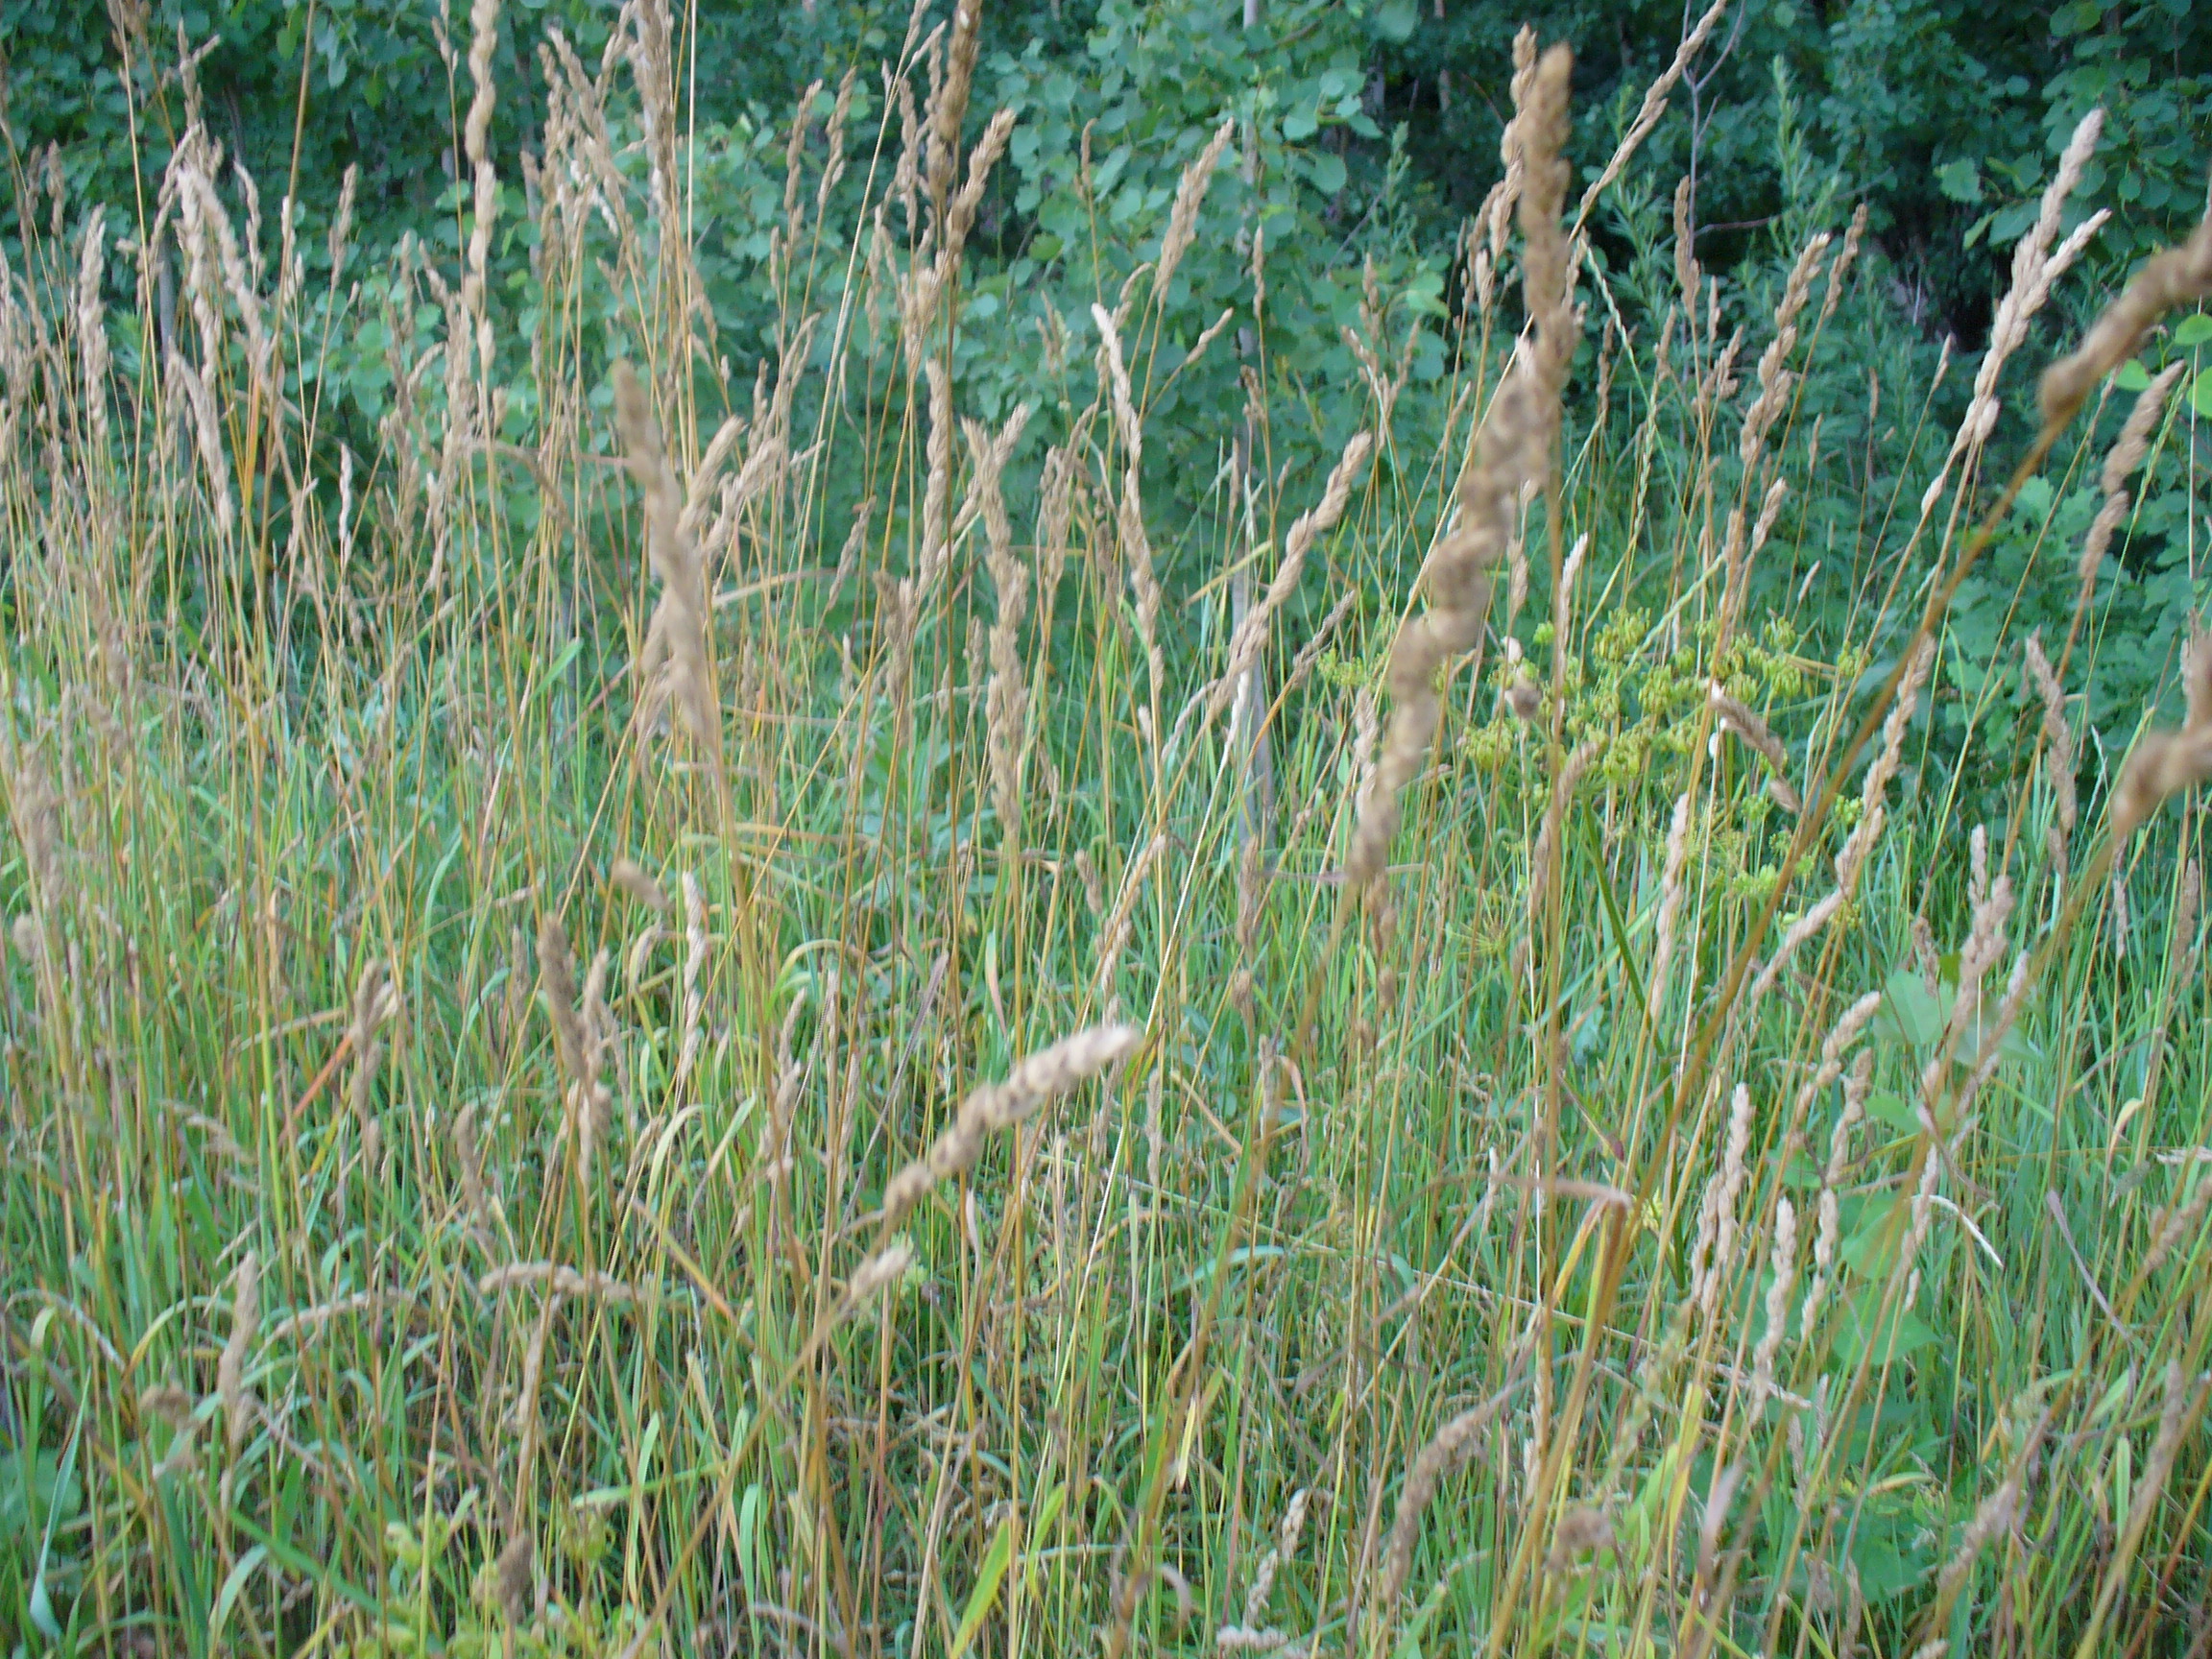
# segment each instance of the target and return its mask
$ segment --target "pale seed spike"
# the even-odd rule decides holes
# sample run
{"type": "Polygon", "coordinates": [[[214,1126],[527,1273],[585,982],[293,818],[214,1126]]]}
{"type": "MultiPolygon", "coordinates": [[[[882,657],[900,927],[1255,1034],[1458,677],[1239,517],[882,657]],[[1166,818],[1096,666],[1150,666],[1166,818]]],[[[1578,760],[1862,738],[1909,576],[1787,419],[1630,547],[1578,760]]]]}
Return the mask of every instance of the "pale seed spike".
{"type": "Polygon", "coordinates": [[[1164,296],[1182,258],[1194,240],[1197,217],[1235,130],[1235,117],[1224,118],[1203,152],[1182,174],[1153,282],[1155,293],[1164,296]]]}
{"type": "Polygon", "coordinates": [[[249,1424],[247,1392],[243,1375],[259,1329],[259,1262],[256,1255],[249,1249],[242,1258],[234,1275],[229,1336],[218,1361],[218,1390],[224,1410],[228,1456],[234,1464],[240,1452],[249,1424]]]}
{"type": "Polygon", "coordinates": [[[2131,356],[2141,339],[2168,311],[2212,293],[2212,214],[2207,214],[2185,243],[2163,251],[2146,263],[2119,298],[2111,302],[2075,351],[2047,370],[2038,392],[2045,426],[2058,427],[2069,421],[2103,377],[2131,356]]]}
{"type": "Polygon", "coordinates": [[[1320,503],[1294,522],[1286,542],[1283,559],[1266,591],[1242,620],[1232,638],[1226,673],[1215,684],[1209,699],[1208,717],[1216,718],[1228,706],[1243,677],[1258,661],[1264,648],[1272,616],[1293,593],[1311,547],[1340,520],[1352,488],[1374,445],[1370,433],[1360,431],[1349,442],[1328,481],[1320,503]]]}
{"type": "Polygon", "coordinates": [[[885,1186],[881,1229],[887,1237],[935,1183],[966,1172],[980,1155],[986,1133],[1018,1122],[1049,1100],[1068,1092],[1130,1053],[1142,1039],[1142,1032],[1128,1025],[1104,1025],[1082,1030],[1019,1061],[1003,1082],[977,1087],[965,1098],[952,1123],[940,1135],[926,1156],[902,1167],[885,1186]]]}

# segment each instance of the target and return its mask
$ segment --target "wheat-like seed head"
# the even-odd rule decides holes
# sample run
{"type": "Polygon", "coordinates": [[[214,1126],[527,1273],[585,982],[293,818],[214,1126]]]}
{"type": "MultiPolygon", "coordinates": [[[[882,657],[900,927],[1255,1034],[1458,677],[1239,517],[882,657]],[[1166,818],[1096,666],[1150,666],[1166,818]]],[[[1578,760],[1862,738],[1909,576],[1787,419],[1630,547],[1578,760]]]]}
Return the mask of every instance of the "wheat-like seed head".
{"type": "Polygon", "coordinates": [[[1208,702],[1208,718],[1216,718],[1228,707],[1244,676],[1253,668],[1264,649],[1272,617],[1293,593],[1312,545],[1337,524],[1348,502],[1351,489],[1373,447],[1372,436],[1362,430],[1349,442],[1331,473],[1319,503],[1295,520],[1286,540],[1284,557],[1268,588],[1244,617],[1232,637],[1225,674],[1214,684],[1208,702]]]}
{"type": "Polygon", "coordinates": [[[1235,117],[1224,118],[1201,154],[1183,173],[1163,242],[1153,287],[1163,300],[1183,255],[1195,239],[1196,222],[1215,172],[1235,132],[1235,117]]]}
{"type": "Polygon", "coordinates": [[[490,1300],[509,1288],[527,1286],[542,1286],[552,1297],[588,1298],[620,1306],[640,1301],[638,1290],[621,1279],[603,1272],[580,1270],[568,1264],[542,1261],[503,1264],[485,1273],[477,1281],[478,1293],[490,1300]]]}
{"type": "Polygon", "coordinates": [[[1787,1333],[1791,1299],[1794,1282],[1797,1215],[1787,1195],[1777,1199],[1768,1261],[1769,1283],[1765,1303],[1766,1327],[1755,1349],[1751,1409],[1755,1420],[1762,1412],[1774,1388],[1774,1362],[1787,1333]]]}
{"type": "Polygon", "coordinates": [[[362,1132],[365,1160],[373,1167],[376,1163],[377,1130],[369,1102],[382,1056],[381,1027],[397,1009],[397,994],[381,960],[372,958],[364,964],[353,996],[348,1044],[353,1060],[349,1094],[349,1105],[362,1132]]]}
{"type": "Polygon", "coordinates": [[[86,219],[82,231],[74,320],[80,369],[80,386],[88,441],[95,455],[106,456],[109,443],[108,391],[109,352],[102,291],[106,260],[104,206],[95,206],[86,219]]]}
{"type": "Polygon", "coordinates": [[[487,1193],[482,1157],[477,1130],[476,1108],[472,1103],[463,1108],[454,1124],[454,1142],[461,1174],[464,1199],[471,1229],[487,1245],[491,1238],[492,1205],[487,1193]]]}
{"type": "Polygon", "coordinates": [[[605,1070],[613,1048],[616,1032],[613,1018],[604,998],[612,953],[604,948],[595,953],[586,978],[578,1020],[585,1038],[583,1065],[574,1086],[579,1168],[588,1194],[594,1152],[607,1132],[613,1094],[605,1079],[605,1070]]]}
{"type": "Polygon", "coordinates": [[[1166,850],[1167,836],[1163,832],[1150,839],[1128,865],[1112,912],[1100,931],[1094,986],[1099,995],[1104,995],[1127,947],[1131,929],[1135,905],[1143,884],[1166,850]]]}
{"type": "Polygon", "coordinates": [[[578,1016],[574,960],[565,929],[557,916],[548,915],[541,926],[538,943],[538,956],[542,992],[554,1030],[561,1067],[569,1080],[582,1076],[586,1047],[585,1032],[578,1016]]]}
{"type": "Polygon", "coordinates": [[[902,1239],[861,1262],[849,1282],[842,1300],[847,1315],[872,1301],[887,1287],[897,1283],[914,1265],[915,1254],[911,1246],[902,1239]]]}
{"type": "Polygon", "coordinates": [[[662,888],[642,866],[627,856],[615,858],[609,876],[614,886],[634,901],[658,914],[666,915],[672,911],[671,902],[662,888]]]}
{"type": "Polygon", "coordinates": [[[2148,451],[2149,438],[2163,413],[2168,396],[2188,365],[2185,359],[2178,359],[2162,370],[2138,396],[2121,432],[2104,458],[2099,478],[2104,497],[2086,536],[2078,564],[2078,576],[2081,589],[2080,606],[2085,608],[2094,591],[2095,580],[2112,538],[2126,521],[2132,505],[2127,483],[2148,451]]]}
{"type": "Polygon", "coordinates": [[[963,1100],[953,1122],[933,1142],[926,1155],[898,1171],[886,1186],[882,1213],[882,1229],[888,1234],[936,1183],[962,1174],[974,1165],[988,1134],[1017,1124],[1047,1101],[1067,1093],[1133,1051],[1142,1033],[1128,1025],[1102,1025],[1082,1030],[1019,1061],[1001,1083],[979,1086],[963,1100]]]}
{"type": "Polygon", "coordinates": [[[2146,734],[2128,757],[2113,793],[2111,816],[2115,840],[2124,844],[2171,796],[2212,781],[2212,726],[2146,734]]]}
{"type": "Polygon", "coordinates": [[[1856,262],[1868,222],[1868,206],[1863,201],[1857,207],[1846,230],[1843,245],[1837,259],[1831,264],[1828,282],[1816,326],[1824,329],[1839,303],[1848,274],[1856,262]]]}
{"type": "Polygon", "coordinates": [[[231,1329],[218,1362],[218,1391],[224,1409],[228,1458],[235,1465],[249,1426],[249,1397],[243,1375],[259,1329],[259,1262],[254,1251],[246,1251],[234,1274],[231,1309],[231,1329]]]}
{"type": "Polygon", "coordinates": [[[1566,813],[1576,789],[1602,751],[1597,739],[1587,739],[1567,756],[1556,775],[1539,833],[1530,854],[1527,900],[1529,936],[1534,937],[1539,932],[1545,908],[1549,905],[1552,864],[1558,854],[1566,813]]]}
{"type": "Polygon", "coordinates": [[[1732,1095],[1721,1167],[1706,1188],[1695,1255],[1691,1297],[1708,1323],[1718,1314],[1721,1286],[1732,1264],[1738,1234],[1736,1208],[1744,1181],[1752,1110],[1748,1087],[1738,1082],[1732,1095]]]}
{"type": "Polygon", "coordinates": [[[1789,780],[1789,757],[1786,747],[1761,717],[1741,701],[1730,695],[1717,680],[1709,686],[1709,699],[1718,728],[1738,737],[1765,760],[1770,769],[1769,789],[1778,805],[1794,815],[1802,810],[1802,803],[1789,780]]]}
{"type": "Polygon", "coordinates": [[[1788,406],[1798,377],[1786,367],[1797,341],[1797,320],[1809,299],[1811,281],[1831,241],[1830,232],[1821,231],[1797,255],[1775,311],[1775,335],[1756,365],[1760,393],[1746,411],[1739,440],[1739,453],[1747,481],[1757,473],[1769,431],[1788,406]]]}
{"type": "Polygon", "coordinates": [[[2094,215],[2055,252],[2052,248],[2064,204],[2079,182],[2102,131],[2103,108],[2093,108],[2075,129],[2053,180],[2042,197],[2036,221],[2015,247],[2008,291],[2000,302],[1983,361],[1977,372],[1973,399],[1952,453],[1986,438],[1996,416],[1995,385],[2005,361],[2025,339],[2030,319],[2043,305],[2055,281],[2103,222],[2103,215],[2094,215]]]}
{"type": "Polygon", "coordinates": [[[1838,888],[1852,893],[1865,859],[1881,832],[1887,815],[1887,787],[1902,760],[1904,742],[1936,655],[1934,639],[1923,639],[1911,658],[1883,728],[1883,747],[1870,766],[1862,789],[1860,817],[1836,858],[1838,888]]]}
{"type": "Polygon", "coordinates": [[[960,133],[968,107],[979,50],[980,0],[958,0],[941,79],[934,86],[926,118],[927,142],[925,168],[927,189],[938,219],[942,223],[957,163],[960,133]]]}
{"type": "Polygon", "coordinates": [[[1729,0],[1713,0],[1695,25],[1682,38],[1669,66],[1647,89],[1638,112],[1608,161],[1581,197],[1574,222],[1577,228],[1586,222],[1600,194],[1616,180],[1666,111],[1669,97],[1692,62],[1707,43],[1729,5],[1729,0]]]}
{"type": "Polygon", "coordinates": [[[721,724],[714,701],[704,567],[696,541],[682,528],[683,495],[667,461],[644,386],[626,360],[614,366],[615,414],[629,468],[643,495],[646,510],[648,557],[662,589],[650,627],[665,655],[668,690],[719,783],[724,776],[721,724]]]}
{"type": "Polygon", "coordinates": [[[2064,833],[2071,833],[2077,818],[2074,741],[2065,710],[2065,698],[2056,672],[2043,650],[2038,634],[2031,633],[2025,643],[2024,653],[2032,683],[2042,705],[2042,735],[2045,748],[2045,773],[2053,790],[2058,825],[2064,833]]]}
{"type": "Polygon", "coordinates": [[[1665,997],[1676,938],[1676,928],[1685,893],[1685,873],[1689,844],[1691,799],[1687,792],[1676,798],[1665,846],[1661,883],[1661,899],[1655,926],[1648,1000],[1655,1018],[1665,997]]]}
{"type": "Polygon", "coordinates": [[[1693,177],[1686,174],[1678,180],[1672,199],[1672,215],[1674,272],[1685,316],[1694,331],[1697,297],[1702,280],[1702,271],[1695,258],[1694,230],[1695,188],[1693,177]]]}
{"type": "Polygon", "coordinates": [[[2040,387],[2041,411],[2047,427],[2068,422],[2100,380],[2133,354],[2140,340],[2168,311],[2212,293],[2212,214],[2208,214],[2184,243],[2154,255],[2138,272],[2122,295],[2107,307],[2074,352],[2047,369],[2040,387]]]}
{"type": "Polygon", "coordinates": [[[1521,490],[1545,475],[1557,429],[1559,393],[1579,329],[1570,295],[1573,275],[1558,220],[1568,170],[1560,152],[1567,134],[1571,53],[1556,46],[1536,61],[1531,41],[1527,68],[1515,78],[1517,115],[1507,133],[1507,147],[1520,162],[1525,286],[1535,335],[1522,344],[1481,427],[1460,486],[1458,524],[1433,549],[1423,576],[1431,609],[1403,625],[1391,655],[1387,680],[1397,706],[1375,775],[1363,792],[1345,874],[1354,889],[1370,890],[1383,867],[1401,818],[1400,794],[1425,761],[1443,712],[1433,682],[1449,658],[1472,647],[1479,637],[1489,603],[1489,571],[1510,544],[1521,490]]]}
{"type": "Polygon", "coordinates": [[[1478,1448],[1479,1435],[1514,1393],[1511,1385],[1488,1400],[1458,1414],[1445,1423],[1416,1455],[1400,1497],[1384,1551],[1384,1570],[1377,1604],[1384,1621],[1393,1618],[1409,1571],[1422,1517],[1442,1480],[1467,1461],[1478,1448]]]}

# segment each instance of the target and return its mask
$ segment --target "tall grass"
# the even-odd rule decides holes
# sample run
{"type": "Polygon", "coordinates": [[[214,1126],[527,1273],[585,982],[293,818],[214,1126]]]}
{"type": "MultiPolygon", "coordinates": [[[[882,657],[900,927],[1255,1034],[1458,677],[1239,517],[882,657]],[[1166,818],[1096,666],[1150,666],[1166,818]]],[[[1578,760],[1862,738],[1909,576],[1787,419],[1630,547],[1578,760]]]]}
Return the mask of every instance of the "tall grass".
{"type": "MultiPolygon", "coordinates": [[[[455,1653],[1662,1652],[2204,1651],[2208,1139],[2195,786],[2212,773],[2212,651],[2191,653],[2185,724],[2101,765],[2066,686],[2095,631],[2020,646],[2045,712],[2003,821],[1961,826],[1922,777],[1932,702],[1958,696],[1944,610],[2025,476],[2101,464],[2114,534],[2138,475],[2191,440],[2157,378],[2108,454],[2069,425],[2162,312],[2212,287],[2212,228],[2151,271],[2044,385],[2040,432],[2008,489],[1982,476],[2021,346],[2096,224],[2058,235],[2095,130],[2079,133],[2025,238],[1963,422],[1910,499],[1863,499],[1852,637],[1815,661],[1791,622],[1791,500],[1819,456],[1791,434],[1812,352],[1861,256],[1863,220],[1809,242],[1754,333],[1733,332],[1684,232],[1663,327],[1636,337],[1566,213],[1567,59],[1518,50],[1504,176],[1467,242],[1445,424],[1411,428],[1382,295],[1358,336],[1374,419],[1328,472],[1225,467],[1243,493],[1180,529],[1146,505],[1164,271],[1201,234],[1222,130],[1165,218],[1157,262],[1066,339],[1061,408],[972,411],[955,373],[965,249],[1012,118],[970,113],[978,13],[904,41],[855,220],[832,219],[850,82],[826,153],[798,117],[772,266],[782,323],[756,383],[733,380],[703,302],[667,7],[644,0],[596,71],[548,38],[546,143],[519,198],[487,151],[495,0],[476,0],[461,154],[473,203],[453,262],[408,244],[380,276],[348,265],[342,218],[326,295],[303,292],[292,219],[226,167],[184,71],[185,139],[137,212],[24,198],[22,268],[0,287],[7,804],[0,1620],[24,1651],[455,1653]],[[358,452],[325,393],[372,322],[391,343],[391,411],[358,452]],[[490,279],[498,237],[530,244],[528,305],[490,279]]],[[[1255,376],[1250,432],[1294,418],[1292,388],[1255,376]]]]}

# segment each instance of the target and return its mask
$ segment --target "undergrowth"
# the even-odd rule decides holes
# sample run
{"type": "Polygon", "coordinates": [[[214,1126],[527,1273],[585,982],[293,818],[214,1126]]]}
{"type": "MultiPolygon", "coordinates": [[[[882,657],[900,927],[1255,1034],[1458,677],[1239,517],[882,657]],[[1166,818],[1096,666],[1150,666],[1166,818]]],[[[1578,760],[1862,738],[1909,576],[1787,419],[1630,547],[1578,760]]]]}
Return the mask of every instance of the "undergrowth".
{"type": "Polygon", "coordinates": [[[2212,228],[2150,272],[2042,389],[2040,434],[2009,484],[1981,475],[2011,356],[2097,224],[2061,233],[2089,125],[2046,190],[1957,436],[1929,431],[1897,498],[1796,424],[1806,365],[1864,256],[1857,222],[1813,236],[1745,329],[1681,242],[1671,294],[1625,314],[1576,234],[1562,58],[1517,50],[1508,166],[1455,265],[1441,424],[1404,417],[1410,334],[1379,281],[1350,333],[1370,420],[1325,469],[1272,460],[1299,389],[1266,361],[1265,267],[1311,252],[1244,239],[1251,282],[1203,343],[1162,341],[1160,296],[1239,154],[1233,121],[1159,211],[1142,274],[1047,339],[1057,407],[963,408],[961,251],[1012,123],[969,117],[976,15],[903,44],[857,222],[839,222],[801,114],[773,258],[779,350],[753,385],[731,375],[699,304],[667,8],[645,0],[596,71],[549,40],[550,120],[520,219],[486,147],[492,56],[474,52],[461,152],[474,204],[458,264],[400,256],[303,295],[288,227],[224,160],[183,69],[187,136],[140,208],[20,197],[24,265],[0,289],[7,802],[0,1618],[19,1651],[414,1654],[1219,1652],[2203,1652],[2208,1143],[2196,786],[2212,769],[2212,652],[2126,757],[2088,734],[2100,566],[2151,479],[2197,465],[2176,371],[2110,389],[2161,314],[2212,286],[2212,228]],[[1156,522],[1143,460],[1168,348],[1241,356],[1250,408],[1219,453],[1201,521],[1156,522]],[[2064,526],[2079,602],[2018,631],[1984,597],[2048,477],[2095,490],[2096,522],[2064,526]],[[359,453],[321,397],[373,325],[390,362],[390,413],[359,453]],[[1806,546],[1790,503],[1819,467],[1864,478],[1853,544],[1806,546]],[[1796,613],[1816,558],[1850,568],[1849,628],[1831,638],[1796,613]],[[527,292],[485,280],[499,236],[531,246],[527,292]]]}

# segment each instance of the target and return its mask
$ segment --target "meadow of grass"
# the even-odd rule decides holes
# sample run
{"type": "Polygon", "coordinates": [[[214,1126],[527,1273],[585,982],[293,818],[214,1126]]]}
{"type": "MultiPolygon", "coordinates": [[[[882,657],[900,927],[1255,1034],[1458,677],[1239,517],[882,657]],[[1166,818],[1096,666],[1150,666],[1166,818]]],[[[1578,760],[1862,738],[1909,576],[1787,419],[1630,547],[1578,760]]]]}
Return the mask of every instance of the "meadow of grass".
{"type": "MultiPolygon", "coordinates": [[[[2045,713],[1984,822],[1918,777],[1950,671],[1944,611],[2021,481],[2049,466],[2102,479],[2083,593],[2147,474],[2187,464],[2195,438],[2171,373],[2128,395],[2106,379],[2166,312],[2212,288],[2212,227],[2147,271],[2035,395],[2004,371],[2094,229],[2059,234],[2091,132],[2058,167],[1955,437],[1934,434],[1909,489],[1862,500],[1849,630],[1815,654],[1771,569],[1810,563],[1783,510],[1819,446],[1789,443],[1812,350],[1862,252],[1859,223],[1813,238],[1752,336],[1727,326],[1685,239],[1665,326],[1629,338],[1577,239],[1563,57],[1522,56],[1505,175],[1465,245],[1445,425],[1408,430],[1385,296],[1361,320],[1372,421],[1325,472],[1266,465],[1283,388],[1262,375],[1200,523],[1148,514],[1143,460],[1165,274],[1208,222],[1209,151],[1154,229],[1159,255],[1063,352],[1061,406],[975,417],[951,372],[965,242],[1010,123],[969,116],[975,18],[907,42],[858,221],[824,222],[832,185],[800,129],[774,266],[784,330],[757,385],[733,384],[701,312],[666,6],[647,0],[598,70],[548,46],[554,108],[521,223],[496,222],[487,0],[476,3],[458,150],[476,203],[455,264],[403,245],[383,288],[356,286],[339,224],[323,296],[199,120],[140,205],[84,206],[18,173],[23,262],[0,290],[6,952],[0,1239],[0,1625],[17,1653],[708,1654],[2206,1652],[2212,1319],[2197,784],[2212,772],[2212,651],[2190,653],[2182,723],[2106,749],[2070,696],[2096,624],[2008,647],[2045,713]],[[373,321],[395,364],[389,414],[357,453],[319,391],[373,321]],[[1981,464],[2013,404],[2041,429],[2008,486],[1981,464]],[[487,277],[509,232],[531,239],[529,307],[487,277]],[[622,166],[607,109],[634,93],[646,166],[622,166]],[[2093,448],[2072,424],[2086,400],[2127,421],[2093,448]],[[1170,541],[1207,573],[1163,587],[1170,541]]],[[[1209,349],[1263,351],[1262,305],[1209,349]]]]}

